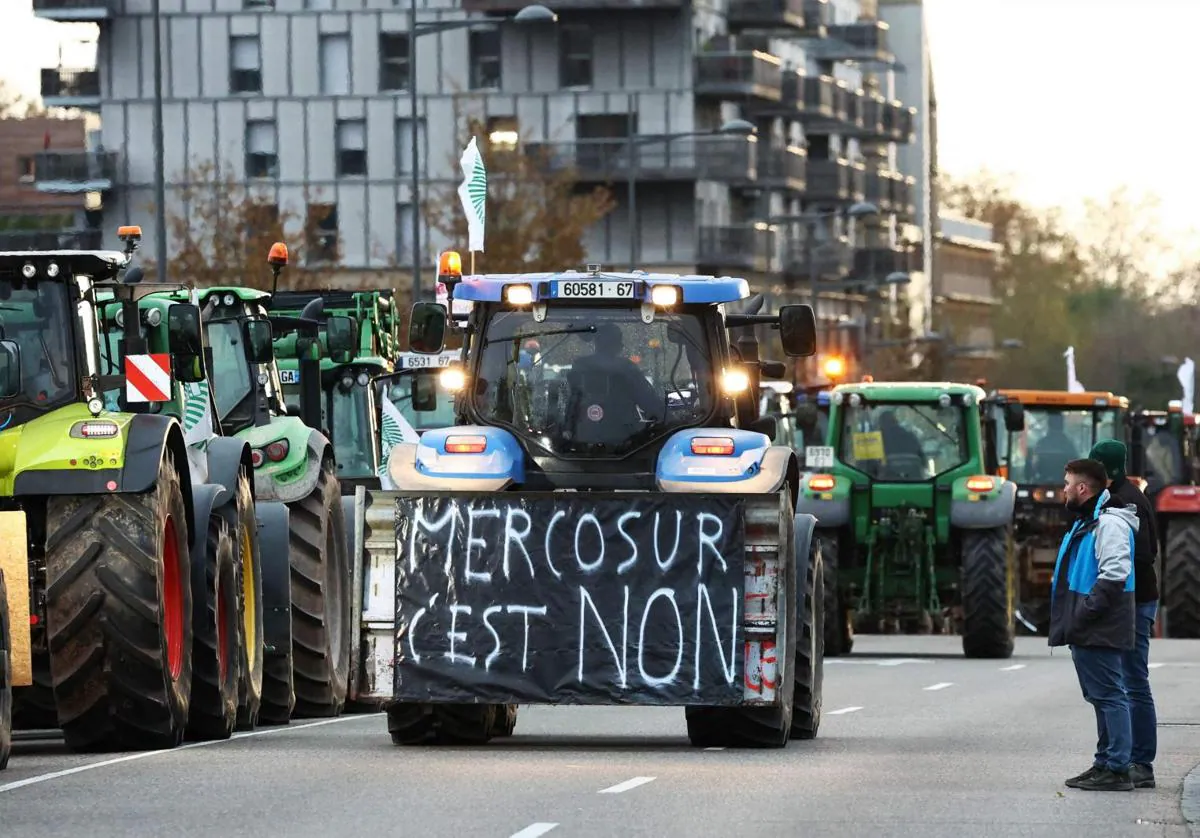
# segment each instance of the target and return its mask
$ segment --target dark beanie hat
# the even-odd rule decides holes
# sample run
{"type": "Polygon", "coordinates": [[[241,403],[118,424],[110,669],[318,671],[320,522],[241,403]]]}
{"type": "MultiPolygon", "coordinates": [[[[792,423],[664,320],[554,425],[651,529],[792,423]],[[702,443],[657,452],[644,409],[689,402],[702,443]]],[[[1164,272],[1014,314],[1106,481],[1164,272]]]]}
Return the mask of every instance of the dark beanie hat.
{"type": "Polygon", "coordinates": [[[1115,439],[1106,439],[1098,442],[1090,451],[1088,457],[1098,461],[1103,464],[1110,480],[1117,480],[1126,476],[1125,467],[1127,449],[1123,442],[1115,439]]]}

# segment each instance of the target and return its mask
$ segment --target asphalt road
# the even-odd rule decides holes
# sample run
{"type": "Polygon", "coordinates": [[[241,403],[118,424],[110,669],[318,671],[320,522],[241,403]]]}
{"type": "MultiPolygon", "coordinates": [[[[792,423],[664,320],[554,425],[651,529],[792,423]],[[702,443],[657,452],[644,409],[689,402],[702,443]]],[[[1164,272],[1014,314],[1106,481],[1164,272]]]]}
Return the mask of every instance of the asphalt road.
{"type": "Polygon", "coordinates": [[[7,838],[171,836],[487,836],[762,836],[1024,836],[1165,836],[1189,838],[1180,803],[1183,778],[1200,760],[1200,641],[1154,640],[1152,682],[1159,708],[1158,789],[1100,794],[1066,789],[1061,781],[1087,767],[1095,742],[1093,714],[1083,702],[1065,649],[1051,656],[1042,638],[1019,638],[1017,654],[1008,661],[963,661],[956,637],[858,637],[854,656],[826,661],[825,716],[818,739],[775,751],[699,750],[688,746],[681,708],[522,708],[515,736],[480,748],[415,749],[391,746],[383,715],[357,716],[242,734],[228,742],[136,755],[74,756],[57,743],[19,742],[8,770],[0,774],[0,834],[7,838]]]}

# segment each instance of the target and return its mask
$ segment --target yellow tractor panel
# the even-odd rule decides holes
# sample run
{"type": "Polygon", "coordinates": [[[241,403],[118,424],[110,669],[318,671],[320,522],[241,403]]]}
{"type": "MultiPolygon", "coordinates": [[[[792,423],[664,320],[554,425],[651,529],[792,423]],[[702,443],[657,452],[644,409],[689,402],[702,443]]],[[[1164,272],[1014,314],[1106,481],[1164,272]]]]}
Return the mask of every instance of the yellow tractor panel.
{"type": "Polygon", "coordinates": [[[1043,405],[1084,408],[1103,407],[1128,407],[1128,398],[1105,391],[1087,391],[1083,392],[1005,389],[998,389],[996,393],[1011,400],[1030,405],[1043,405]]]}
{"type": "Polygon", "coordinates": [[[23,511],[0,511],[0,569],[4,574],[11,634],[13,687],[32,686],[32,660],[30,626],[30,599],[26,517],[23,511]]]}

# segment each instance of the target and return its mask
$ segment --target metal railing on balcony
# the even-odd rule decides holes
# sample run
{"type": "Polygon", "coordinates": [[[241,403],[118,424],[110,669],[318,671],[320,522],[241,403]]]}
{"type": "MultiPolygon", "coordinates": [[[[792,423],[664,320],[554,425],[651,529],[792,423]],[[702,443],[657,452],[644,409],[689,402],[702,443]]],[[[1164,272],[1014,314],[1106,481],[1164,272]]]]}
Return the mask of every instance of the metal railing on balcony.
{"type": "Polygon", "coordinates": [[[852,265],[852,250],[845,242],[814,241],[814,248],[809,248],[806,235],[802,232],[797,235],[790,235],[784,245],[783,272],[794,281],[807,281],[814,273],[819,280],[841,279],[848,273],[852,265]]]}
{"type": "MultiPolygon", "coordinates": [[[[100,77],[97,69],[43,68],[41,72],[41,95],[44,100],[98,100],[101,95],[100,77]]],[[[48,102],[53,106],[55,102],[48,102]]]]}
{"type": "Polygon", "coordinates": [[[863,138],[885,139],[889,136],[885,126],[885,113],[888,103],[884,97],[876,93],[864,93],[861,104],[862,121],[858,131],[863,138]]]}
{"type": "Polygon", "coordinates": [[[781,100],[783,71],[781,59],[769,53],[754,51],[707,52],[697,55],[695,61],[695,90],[697,94],[717,97],[728,96],[752,96],[776,102],[781,100]]]}
{"type": "Polygon", "coordinates": [[[34,183],[40,189],[48,191],[95,191],[110,188],[117,176],[118,166],[118,156],[116,152],[72,151],[46,151],[34,155],[34,183]]]}
{"type": "Polygon", "coordinates": [[[890,62],[894,60],[889,44],[889,27],[887,23],[879,20],[868,20],[845,24],[835,24],[827,26],[827,38],[815,43],[816,51],[822,59],[890,62]]]}
{"type": "Polygon", "coordinates": [[[865,179],[864,200],[873,204],[883,213],[891,212],[893,197],[893,186],[891,173],[885,170],[873,169],[865,172],[865,179]]]}
{"type": "Polygon", "coordinates": [[[906,176],[898,173],[892,181],[892,211],[902,219],[913,219],[916,214],[916,179],[912,176],[906,176]]]}
{"type": "Polygon", "coordinates": [[[109,17],[113,12],[114,0],[33,0],[33,10],[36,15],[47,18],[68,21],[100,20],[109,17]]]}
{"type": "Polygon", "coordinates": [[[809,159],[807,170],[807,180],[806,199],[811,202],[836,203],[850,201],[852,197],[851,186],[851,165],[847,159],[823,159],[815,160],[809,159]]]}
{"type": "Polygon", "coordinates": [[[727,20],[730,27],[753,27],[757,29],[792,29],[803,30],[805,26],[804,12],[806,4],[804,0],[729,0],[727,15],[727,20]]]}
{"type": "Polygon", "coordinates": [[[705,180],[740,182],[755,179],[757,142],[751,138],[729,136],[656,138],[651,135],[635,135],[631,158],[629,141],[623,138],[587,139],[554,143],[528,143],[529,153],[542,158],[552,170],[573,169],[577,178],[584,182],[627,181],[632,174],[637,181],[668,180],[705,180]]]}
{"type": "Polygon", "coordinates": [[[761,223],[714,226],[700,226],[697,231],[697,260],[700,265],[735,268],[763,272],[770,270],[775,257],[777,242],[777,231],[775,227],[761,223]]]}
{"type": "Polygon", "coordinates": [[[835,80],[829,76],[811,76],[798,74],[796,78],[800,89],[798,105],[805,121],[833,120],[835,115],[835,80]]]}
{"type": "Polygon", "coordinates": [[[907,252],[885,247],[870,247],[855,250],[853,254],[853,265],[851,273],[852,278],[856,279],[881,281],[889,274],[896,272],[907,272],[909,268],[909,256],[907,252]]]}
{"type": "Polygon", "coordinates": [[[827,33],[827,28],[832,20],[832,13],[829,0],[803,0],[803,13],[805,34],[815,38],[824,38],[827,33]]]}
{"type": "Polygon", "coordinates": [[[807,151],[799,146],[759,147],[758,154],[757,179],[764,186],[801,192],[805,191],[807,180],[807,151]]]}
{"type": "Polygon", "coordinates": [[[912,142],[915,130],[916,114],[916,108],[908,106],[897,100],[887,102],[884,112],[884,131],[890,140],[900,143],[908,143],[912,142]]]}
{"type": "Polygon", "coordinates": [[[48,231],[40,230],[0,231],[0,251],[38,251],[61,250],[97,250],[102,248],[103,232],[99,230],[86,230],[48,231]]]}

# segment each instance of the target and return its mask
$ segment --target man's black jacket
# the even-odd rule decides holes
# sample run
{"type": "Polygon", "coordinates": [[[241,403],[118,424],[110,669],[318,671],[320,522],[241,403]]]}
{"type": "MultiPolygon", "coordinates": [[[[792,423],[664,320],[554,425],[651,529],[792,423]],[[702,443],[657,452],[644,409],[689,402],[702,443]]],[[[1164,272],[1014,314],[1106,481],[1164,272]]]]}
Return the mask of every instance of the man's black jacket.
{"type": "Polygon", "coordinates": [[[1121,505],[1132,505],[1136,507],[1139,525],[1135,538],[1135,558],[1134,565],[1136,592],[1135,597],[1137,604],[1158,600],[1157,577],[1155,567],[1158,543],[1158,535],[1153,510],[1148,499],[1140,489],[1124,476],[1112,481],[1109,491],[1112,497],[1121,505]]]}

